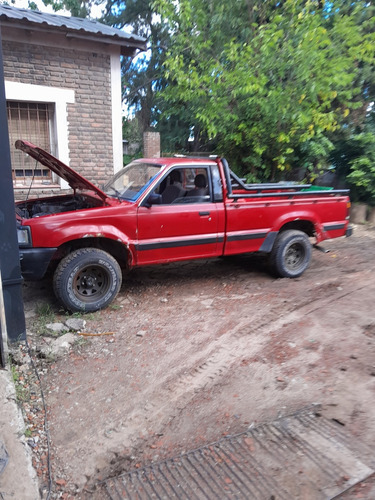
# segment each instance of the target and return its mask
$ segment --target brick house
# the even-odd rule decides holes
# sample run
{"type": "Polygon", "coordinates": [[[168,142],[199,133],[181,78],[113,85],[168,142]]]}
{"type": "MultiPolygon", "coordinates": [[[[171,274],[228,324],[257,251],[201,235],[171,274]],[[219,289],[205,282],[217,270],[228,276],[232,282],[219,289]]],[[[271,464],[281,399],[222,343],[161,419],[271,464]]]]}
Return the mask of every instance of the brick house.
{"type": "Polygon", "coordinates": [[[100,184],[122,167],[121,57],[133,57],[138,50],[145,50],[145,40],[92,20],[61,16],[0,5],[0,22],[2,37],[5,86],[15,197],[20,200],[27,194],[42,196],[66,189],[67,185],[48,170],[35,166],[33,161],[14,148],[14,141],[21,138],[41,146],[96,184],[100,184]]]}

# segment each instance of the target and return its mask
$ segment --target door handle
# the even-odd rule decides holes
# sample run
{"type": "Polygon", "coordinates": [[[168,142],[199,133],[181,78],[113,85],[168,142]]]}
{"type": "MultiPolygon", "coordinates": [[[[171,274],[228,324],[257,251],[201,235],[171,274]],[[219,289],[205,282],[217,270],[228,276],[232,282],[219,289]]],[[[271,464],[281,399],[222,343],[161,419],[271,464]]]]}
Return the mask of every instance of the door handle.
{"type": "Polygon", "coordinates": [[[199,215],[202,216],[209,216],[210,214],[210,212],[208,211],[203,211],[199,212],[199,215]]]}

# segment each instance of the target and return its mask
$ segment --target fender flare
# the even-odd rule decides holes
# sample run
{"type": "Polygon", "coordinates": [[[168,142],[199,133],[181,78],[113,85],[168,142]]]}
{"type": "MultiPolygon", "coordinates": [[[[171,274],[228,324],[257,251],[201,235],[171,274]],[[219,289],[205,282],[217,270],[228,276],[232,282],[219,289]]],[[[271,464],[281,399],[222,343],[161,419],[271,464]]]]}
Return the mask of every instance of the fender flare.
{"type": "MultiPolygon", "coordinates": [[[[103,225],[95,227],[86,225],[82,227],[78,226],[73,226],[70,230],[67,228],[62,228],[59,234],[60,238],[55,240],[57,249],[57,253],[63,248],[70,245],[74,245],[76,242],[80,242],[77,246],[84,246],[84,241],[86,240],[96,241],[94,240],[108,242],[109,247],[111,243],[123,246],[122,247],[127,251],[126,264],[129,269],[135,265],[136,261],[135,243],[124,233],[120,231],[115,227],[110,225],[103,225]]],[[[105,249],[105,245],[98,245],[99,248],[105,249]]]]}
{"type": "Polygon", "coordinates": [[[296,223],[295,229],[303,230],[297,226],[301,224],[306,223],[310,224],[313,226],[317,242],[318,243],[325,239],[324,234],[324,230],[321,224],[312,217],[301,214],[300,216],[286,217],[283,219],[279,220],[277,226],[278,230],[273,229],[268,233],[261,246],[259,250],[261,252],[270,253],[272,250],[277,237],[286,225],[291,225],[290,229],[293,229],[292,224],[296,223]]]}

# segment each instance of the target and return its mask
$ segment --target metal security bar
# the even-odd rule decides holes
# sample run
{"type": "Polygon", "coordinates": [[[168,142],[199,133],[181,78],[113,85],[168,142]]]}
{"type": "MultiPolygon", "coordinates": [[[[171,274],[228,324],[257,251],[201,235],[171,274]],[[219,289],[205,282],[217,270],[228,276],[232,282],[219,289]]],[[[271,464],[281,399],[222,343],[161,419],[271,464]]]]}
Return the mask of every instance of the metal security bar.
{"type": "Polygon", "coordinates": [[[38,103],[16,102],[11,101],[7,103],[7,110],[10,148],[11,150],[12,176],[15,186],[20,185],[28,185],[33,181],[42,184],[49,184],[52,180],[52,174],[50,170],[35,162],[32,158],[20,151],[15,149],[14,145],[17,139],[24,139],[48,151],[51,151],[51,135],[50,131],[51,117],[51,109],[48,104],[38,103]]]}

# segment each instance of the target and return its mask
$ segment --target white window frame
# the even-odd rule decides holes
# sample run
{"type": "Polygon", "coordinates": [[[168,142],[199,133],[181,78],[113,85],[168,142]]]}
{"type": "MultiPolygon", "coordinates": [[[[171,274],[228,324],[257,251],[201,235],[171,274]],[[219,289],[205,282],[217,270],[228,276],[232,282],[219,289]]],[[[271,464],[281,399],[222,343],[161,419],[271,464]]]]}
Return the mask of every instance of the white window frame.
{"type": "Polygon", "coordinates": [[[111,87],[112,121],[113,158],[114,172],[115,173],[123,168],[123,159],[122,114],[121,80],[121,64],[120,55],[116,53],[111,55],[110,59],[111,65],[111,87]]]}
{"type": "MultiPolygon", "coordinates": [[[[28,84],[17,82],[5,81],[5,90],[6,100],[10,100],[22,102],[50,103],[54,105],[54,118],[53,131],[56,141],[56,147],[55,156],[68,166],[70,161],[69,154],[68,129],[68,118],[67,103],[75,103],[75,94],[74,90],[53,87],[28,84]]],[[[70,188],[67,182],[59,178],[61,190],[70,188]]]]}

